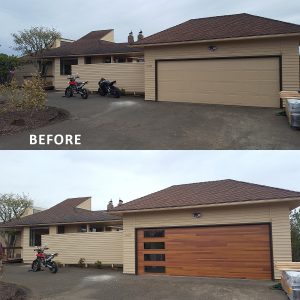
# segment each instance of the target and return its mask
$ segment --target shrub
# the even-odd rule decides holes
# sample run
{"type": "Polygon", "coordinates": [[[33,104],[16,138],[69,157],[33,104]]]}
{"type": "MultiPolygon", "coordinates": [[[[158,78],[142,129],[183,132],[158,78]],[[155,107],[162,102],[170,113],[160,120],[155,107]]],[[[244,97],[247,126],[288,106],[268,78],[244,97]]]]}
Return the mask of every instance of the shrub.
{"type": "Polygon", "coordinates": [[[295,262],[299,262],[300,260],[300,212],[298,211],[293,211],[290,216],[291,230],[292,251],[293,261],[295,262]]]}
{"type": "Polygon", "coordinates": [[[102,262],[98,260],[98,261],[95,262],[95,264],[96,268],[101,269],[102,267],[102,262]]]}
{"type": "Polygon", "coordinates": [[[4,104],[1,109],[1,112],[6,111],[17,111],[22,110],[22,106],[21,103],[20,98],[22,98],[21,92],[16,81],[16,80],[13,79],[10,83],[8,83],[0,85],[0,95],[2,99],[3,97],[4,103],[4,104]]]}
{"type": "Polygon", "coordinates": [[[85,267],[86,263],[86,259],[84,258],[80,258],[78,262],[79,267],[83,267],[81,268],[85,267]]]}
{"type": "Polygon", "coordinates": [[[27,80],[24,82],[23,89],[23,95],[22,108],[25,110],[41,110],[45,108],[46,101],[47,95],[43,88],[44,84],[43,80],[42,79],[39,75],[33,75],[32,79],[31,80],[27,80]]]}

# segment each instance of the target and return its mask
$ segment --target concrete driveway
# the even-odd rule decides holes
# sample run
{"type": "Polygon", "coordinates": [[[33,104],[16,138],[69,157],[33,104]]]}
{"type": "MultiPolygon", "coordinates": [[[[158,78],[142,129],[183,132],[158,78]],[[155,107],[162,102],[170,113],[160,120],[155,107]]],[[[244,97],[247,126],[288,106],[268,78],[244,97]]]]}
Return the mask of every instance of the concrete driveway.
{"type": "Polygon", "coordinates": [[[275,115],[278,109],[239,107],[194,104],[155,102],[145,101],[141,98],[125,97],[120,99],[102,98],[97,95],[93,95],[87,100],[82,100],[78,96],[70,100],[62,97],[62,93],[53,92],[48,95],[48,105],[60,107],[70,111],[72,115],[71,119],[29,132],[25,132],[11,136],[0,136],[0,149],[63,149],[120,150],[162,150],[169,149],[174,150],[247,149],[300,149],[300,131],[291,129],[288,124],[286,117],[279,117],[275,115]],[[82,146],[29,146],[29,133],[36,134],[81,134],[82,146]]]}
{"type": "Polygon", "coordinates": [[[138,276],[124,275],[118,271],[90,269],[68,268],[61,268],[57,274],[52,274],[47,270],[38,273],[28,272],[29,265],[8,265],[5,270],[5,274],[2,280],[6,282],[15,283],[28,288],[32,291],[32,299],[61,299],[80,300],[84,299],[117,300],[138,300],[143,299],[148,300],[161,299],[168,300],[197,299],[214,300],[218,299],[227,300],[287,300],[286,295],[281,291],[271,290],[270,287],[275,283],[263,281],[234,280],[198,278],[178,277],[152,276],[138,276]]]}

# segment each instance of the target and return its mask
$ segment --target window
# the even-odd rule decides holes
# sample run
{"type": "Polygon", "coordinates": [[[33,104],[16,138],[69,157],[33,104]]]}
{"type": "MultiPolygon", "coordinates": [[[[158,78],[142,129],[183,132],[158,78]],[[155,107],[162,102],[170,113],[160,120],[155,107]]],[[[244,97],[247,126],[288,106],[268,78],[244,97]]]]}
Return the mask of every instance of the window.
{"type": "Polygon", "coordinates": [[[42,246],[42,235],[48,235],[49,233],[49,228],[47,227],[42,227],[40,228],[31,228],[30,231],[30,245],[28,245],[32,247],[37,246],[42,246]]]}
{"type": "Polygon", "coordinates": [[[165,254],[144,254],[144,261],[165,261],[165,254]]]}
{"type": "Polygon", "coordinates": [[[163,266],[145,266],[144,269],[145,272],[148,273],[165,273],[165,267],[163,266]]]}
{"type": "Polygon", "coordinates": [[[85,57],[85,64],[92,64],[92,57],[85,57]]]}
{"type": "Polygon", "coordinates": [[[79,228],[79,232],[83,233],[86,232],[87,232],[87,226],[85,225],[81,225],[79,228]]]}
{"type": "Polygon", "coordinates": [[[165,237],[165,231],[163,230],[148,230],[150,231],[146,230],[148,231],[144,231],[144,238],[154,238],[165,237]]]}
{"type": "Polygon", "coordinates": [[[104,227],[100,225],[90,225],[90,232],[103,232],[104,231],[104,227]]]}
{"type": "Polygon", "coordinates": [[[144,243],[144,249],[148,250],[152,250],[165,249],[165,243],[163,242],[148,242],[144,243]]]}
{"type": "Polygon", "coordinates": [[[57,226],[57,234],[64,234],[65,232],[65,226],[61,225],[62,226],[57,226]]]}
{"type": "Polygon", "coordinates": [[[72,75],[72,65],[78,65],[78,59],[65,59],[61,58],[60,61],[60,75],[72,75]]]}

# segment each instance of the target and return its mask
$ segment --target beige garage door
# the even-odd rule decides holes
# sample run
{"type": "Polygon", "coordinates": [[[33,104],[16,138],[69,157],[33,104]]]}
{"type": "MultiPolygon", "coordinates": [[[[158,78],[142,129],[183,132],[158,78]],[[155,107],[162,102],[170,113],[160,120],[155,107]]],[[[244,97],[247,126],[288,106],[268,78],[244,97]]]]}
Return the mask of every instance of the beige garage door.
{"type": "Polygon", "coordinates": [[[280,107],[280,100],[279,96],[280,88],[279,58],[240,58],[238,59],[195,60],[175,61],[159,61],[157,73],[158,79],[158,101],[185,102],[250,106],[271,107],[280,107]]]}

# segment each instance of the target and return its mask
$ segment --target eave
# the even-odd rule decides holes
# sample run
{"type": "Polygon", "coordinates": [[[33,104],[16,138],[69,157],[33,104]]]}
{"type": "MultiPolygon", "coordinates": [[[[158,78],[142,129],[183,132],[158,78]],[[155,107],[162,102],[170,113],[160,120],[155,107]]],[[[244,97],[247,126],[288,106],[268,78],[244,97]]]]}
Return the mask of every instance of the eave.
{"type": "Polygon", "coordinates": [[[217,42],[223,42],[249,40],[261,39],[282,38],[288,38],[299,37],[299,43],[300,41],[300,33],[293,33],[289,34],[285,34],[267,35],[257,36],[241,37],[233,38],[213,39],[206,40],[190,41],[171,42],[159,43],[139,44],[137,44],[131,45],[138,48],[151,47],[162,46],[166,46],[192,44],[210,43],[217,42]]]}
{"type": "Polygon", "coordinates": [[[52,58],[57,58],[74,57],[78,57],[93,56],[104,56],[121,55],[128,55],[139,54],[143,54],[143,51],[138,51],[134,52],[119,52],[111,53],[111,52],[100,54],[84,54],[60,55],[46,56],[42,58],[45,58],[47,59],[52,58]]]}
{"type": "Polygon", "coordinates": [[[50,223],[46,223],[28,224],[23,224],[11,226],[0,226],[0,230],[1,228],[10,229],[17,228],[41,226],[51,226],[70,225],[74,225],[91,224],[95,224],[112,223],[117,223],[122,222],[122,219],[119,219],[117,220],[96,221],[91,221],[73,222],[66,222],[58,223],[60,222],[50,223]]]}
{"type": "Polygon", "coordinates": [[[273,199],[264,200],[246,201],[235,202],[231,202],[214,204],[208,204],[188,206],[183,206],[165,207],[161,208],[141,209],[121,210],[117,210],[109,211],[110,214],[117,214],[119,215],[131,213],[137,213],[150,212],[165,211],[184,210],[193,209],[210,208],[227,207],[231,207],[244,205],[263,204],[273,204],[280,203],[285,204],[289,203],[289,209],[292,210],[300,206],[300,198],[295,198],[273,199]]]}

